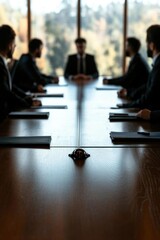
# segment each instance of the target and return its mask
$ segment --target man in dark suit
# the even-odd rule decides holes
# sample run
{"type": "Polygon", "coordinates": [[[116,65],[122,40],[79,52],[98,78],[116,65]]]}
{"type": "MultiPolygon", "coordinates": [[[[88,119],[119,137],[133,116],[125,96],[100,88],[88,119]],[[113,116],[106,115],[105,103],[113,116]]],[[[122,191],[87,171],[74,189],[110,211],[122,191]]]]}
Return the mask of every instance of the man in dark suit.
{"type": "Polygon", "coordinates": [[[137,107],[143,109],[143,108],[147,108],[150,110],[155,110],[160,109],[160,25],[151,25],[147,30],[147,35],[146,39],[147,43],[147,51],[148,57],[152,57],[153,59],[153,67],[148,79],[146,90],[144,94],[139,98],[138,99],[127,104],[122,104],[118,105],[119,107],[126,108],[130,107],[132,108],[137,107]]]}
{"type": "Polygon", "coordinates": [[[75,41],[76,46],[77,50],[77,54],[70,55],[68,58],[68,59],[65,70],[64,75],[66,79],[75,80],[80,79],[85,80],[89,80],[98,78],[98,70],[95,61],[94,56],[89,54],[85,53],[86,45],[86,40],[83,38],[77,38],[75,41]]]}
{"type": "Polygon", "coordinates": [[[45,91],[43,87],[44,86],[49,83],[58,83],[58,77],[49,76],[41,73],[36,64],[36,58],[40,58],[41,57],[43,46],[43,42],[39,39],[35,38],[29,41],[29,53],[25,54],[22,54],[17,64],[16,68],[14,72],[14,76],[13,81],[17,86],[25,91],[38,92],[43,92],[45,91]]]}
{"type": "Polygon", "coordinates": [[[14,31],[10,26],[6,25],[2,25],[1,27],[0,25],[0,120],[2,120],[6,117],[9,112],[14,110],[18,108],[18,109],[30,107],[32,105],[37,106],[41,105],[41,102],[36,100],[35,101],[30,98],[29,98],[22,92],[20,93],[17,88],[16,90],[16,94],[13,87],[11,78],[7,65],[7,58],[12,58],[13,53],[15,48],[15,37],[16,35],[14,31]]]}
{"type": "Polygon", "coordinates": [[[133,37],[128,37],[126,41],[126,56],[127,56],[131,58],[128,69],[125,75],[123,76],[111,79],[104,78],[103,81],[104,84],[109,84],[118,85],[124,87],[118,92],[118,96],[123,98],[124,97],[129,97],[133,99],[139,97],[145,90],[150,70],[148,65],[147,63],[140,54],[139,51],[141,44],[139,40],[137,38],[133,37]]]}

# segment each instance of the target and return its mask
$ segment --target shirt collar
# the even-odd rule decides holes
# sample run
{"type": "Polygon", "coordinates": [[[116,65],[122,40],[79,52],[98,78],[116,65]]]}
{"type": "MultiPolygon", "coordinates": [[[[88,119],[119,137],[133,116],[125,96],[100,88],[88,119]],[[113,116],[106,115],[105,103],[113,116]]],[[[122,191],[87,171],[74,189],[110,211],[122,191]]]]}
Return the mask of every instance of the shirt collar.
{"type": "Polygon", "coordinates": [[[80,59],[81,56],[83,59],[86,57],[86,54],[83,54],[82,56],[79,54],[77,54],[77,58],[80,59]]]}

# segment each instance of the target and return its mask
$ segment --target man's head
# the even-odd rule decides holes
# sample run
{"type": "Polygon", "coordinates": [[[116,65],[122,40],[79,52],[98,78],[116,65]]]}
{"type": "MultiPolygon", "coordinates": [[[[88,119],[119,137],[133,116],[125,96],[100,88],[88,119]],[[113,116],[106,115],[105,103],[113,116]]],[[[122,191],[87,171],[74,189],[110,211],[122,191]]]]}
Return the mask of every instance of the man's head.
{"type": "Polygon", "coordinates": [[[153,57],[156,53],[160,52],[160,25],[156,24],[157,25],[151,25],[147,30],[146,43],[147,41],[147,53],[148,57],[153,57]]]}
{"type": "Polygon", "coordinates": [[[12,58],[13,53],[16,45],[15,44],[15,37],[16,35],[13,29],[8,25],[1,25],[0,28],[0,50],[1,54],[2,54],[7,58],[12,58]]]}
{"type": "Polygon", "coordinates": [[[86,45],[86,39],[82,38],[77,38],[75,41],[76,46],[77,50],[77,52],[81,55],[83,55],[85,53],[86,45]]]}
{"type": "Polygon", "coordinates": [[[29,52],[36,58],[40,58],[42,53],[43,43],[40,39],[34,38],[35,39],[31,39],[29,43],[29,47],[28,45],[29,49],[29,52]]]}
{"type": "Polygon", "coordinates": [[[137,38],[133,37],[128,37],[126,41],[126,56],[131,56],[136,54],[139,50],[141,46],[141,44],[139,40],[137,38]]]}

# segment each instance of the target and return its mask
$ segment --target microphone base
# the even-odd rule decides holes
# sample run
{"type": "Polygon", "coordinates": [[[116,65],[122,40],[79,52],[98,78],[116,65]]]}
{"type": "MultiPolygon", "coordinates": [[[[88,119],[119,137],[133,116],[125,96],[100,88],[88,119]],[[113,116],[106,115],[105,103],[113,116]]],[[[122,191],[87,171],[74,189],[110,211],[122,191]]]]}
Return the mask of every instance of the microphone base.
{"type": "Polygon", "coordinates": [[[76,149],[72,152],[72,153],[67,156],[71,157],[74,161],[77,160],[84,160],[88,158],[89,156],[90,158],[90,154],[86,153],[86,151],[80,148],[76,149]]]}

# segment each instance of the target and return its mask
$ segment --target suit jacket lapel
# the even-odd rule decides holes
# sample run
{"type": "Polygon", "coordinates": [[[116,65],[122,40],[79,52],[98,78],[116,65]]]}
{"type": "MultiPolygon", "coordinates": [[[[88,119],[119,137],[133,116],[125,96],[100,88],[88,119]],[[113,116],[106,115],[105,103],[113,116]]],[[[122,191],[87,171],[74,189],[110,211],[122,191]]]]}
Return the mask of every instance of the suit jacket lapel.
{"type": "Polygon", "coordinates": [[[156,60],[150,73],[147,85],[147,88],[150,88],[151,83],[153,78],[154,78],[155,71],[158,65],[159,67],[160,63],[160,55],[159,55],[156,60]]]}
{"type": "Polygon", "coordinates": [[[128,68],[128,73],[134,65],[134,64],[137,60],[136,59],[138,56],[138,52],[133,58],[132,60],[131,58],[128,68]]]}
{"type": "Polygon", "coordinates": [[[11,77],[9,71],[6,66],[4,62],[4,61],[0,55],[0,62],[4,67],[5,72],[7,80],[7,84],[10,90],[12,90],[12,84],[11,77]]]}

